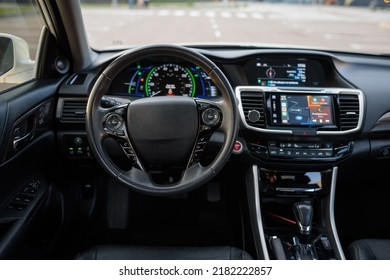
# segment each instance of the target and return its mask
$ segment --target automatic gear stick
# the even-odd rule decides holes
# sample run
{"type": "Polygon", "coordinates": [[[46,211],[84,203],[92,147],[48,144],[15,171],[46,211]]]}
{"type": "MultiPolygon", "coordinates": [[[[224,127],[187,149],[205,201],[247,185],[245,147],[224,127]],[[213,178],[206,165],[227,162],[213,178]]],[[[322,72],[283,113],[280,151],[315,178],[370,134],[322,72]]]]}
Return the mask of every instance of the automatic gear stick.
{"type": "Polygon", "coordinates": [[[300,232],[302,236],[309,236],[311,232],[312,227],[313,209],[313,208],[310,202],[298,202],[293,204],[293,211],[299,227],[300,232]]]}
{"type": "Polygon", "coordinates": [[[296,259],[317,259],[315,251],[313,247],[310,243],[310,235],[312,227],[313,208],[310,202],[298,202],[293,204],[293,211],[299,227],[300,233],[300,238],[296,237],[293,237],[293,246],[294,254],[296,259]]]}

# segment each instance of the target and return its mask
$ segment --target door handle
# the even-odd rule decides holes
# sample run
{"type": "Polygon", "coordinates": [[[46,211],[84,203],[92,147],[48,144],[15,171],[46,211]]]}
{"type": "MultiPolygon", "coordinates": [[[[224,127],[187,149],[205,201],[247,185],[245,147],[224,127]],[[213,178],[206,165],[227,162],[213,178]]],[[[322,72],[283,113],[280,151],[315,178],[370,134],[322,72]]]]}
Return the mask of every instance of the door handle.
{"type": "MultiPolygon", "coordinates": [[[[33,123],[33,127],[26,133],[22,136],[17,135],[17,136],[14,137],[13,142],[13,147],[14,151],[16,151],[18,150],[26,144],[33,139],[35,133],[36,127],[36,122],[34,117],[33,123]]],[[[14,130],[14,134],[18,134],[17,132],[18,128],[17,128],[14,130]]]]}

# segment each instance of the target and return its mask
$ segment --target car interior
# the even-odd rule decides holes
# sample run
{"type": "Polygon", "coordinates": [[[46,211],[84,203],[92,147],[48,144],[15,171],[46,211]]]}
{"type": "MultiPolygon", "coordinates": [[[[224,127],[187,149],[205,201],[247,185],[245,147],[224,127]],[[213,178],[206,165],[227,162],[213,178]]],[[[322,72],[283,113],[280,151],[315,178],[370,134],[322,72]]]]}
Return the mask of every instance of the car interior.
{"type": "Polygon", "coordinates": [[[305,48],[211,44],[158,44],[97,50],[90,47],[84,26],[79,0],[13,1],[19,5],[31,5],[40,17],[35,60],[18,34],[0,33],[0,82],[9,86],[0,89],[0,259],[47,259],[62,260],[85,259],[166,259],[313,260],[390,259],[390,224],[387,218],[390,211],[388,169],[390,162],[390,93],[388,83],[390,71],[390,54],[368,54],[305,48]],[[34,77],[23,81],[25,74],[34,77]]]}

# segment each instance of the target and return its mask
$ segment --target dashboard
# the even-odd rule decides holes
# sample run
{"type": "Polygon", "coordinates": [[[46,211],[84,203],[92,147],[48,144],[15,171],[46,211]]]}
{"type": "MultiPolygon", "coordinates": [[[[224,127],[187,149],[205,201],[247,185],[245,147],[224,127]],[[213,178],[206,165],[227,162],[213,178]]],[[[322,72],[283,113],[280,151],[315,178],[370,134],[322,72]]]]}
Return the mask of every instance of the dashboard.
{"type": "MultiPolygon", "coordinates": [[[[335,164],[350,157],[359,149],[359,145],[367,146],[367,134],[373,133],[377,134],[386,133],[388,124],[387,114],[390,104],[381,101],[386,100],[383,67],[390,66],[388,61],[350,54],[339,54],[301,50],[274,50],[247,49],[238,47],[224,49],[202,48],[197,50],[214,62],[226,76],[235,92],[241,120],[238,138],[242,147],[236,155],[243,158],[247,162],[259,162],[265,166],[283,162],[322,165],[335,164]],[[375,81],[367,77],[368,69],[376,77],[375,81]]],[[[125,67],[113,80],[105,96],[108,106],[141,98],[182,95],[194,98],[217,98],[221,94],[206,72],[199,67],[177,57],[154,56],[142,59],[125,67]]],[[[101,53],[89,71],[74,74],[64,82],[60,89],[60,96],[57,108],[57,116],[59,127],[64,129],[64,133],[59,133],[64,153],[69,157],[91,157],[89,152],[69,154],[69,149],[77,149],[73,137],[78,130],[83,131],[84,115],[88,94],[102,69],[117,57],[117,53],[101,53]]],[[[374,152],[379,152],[384,146],[378,144],[374,152]]],[[[82,147],[84,151],[89,147],[82,147]]]]}

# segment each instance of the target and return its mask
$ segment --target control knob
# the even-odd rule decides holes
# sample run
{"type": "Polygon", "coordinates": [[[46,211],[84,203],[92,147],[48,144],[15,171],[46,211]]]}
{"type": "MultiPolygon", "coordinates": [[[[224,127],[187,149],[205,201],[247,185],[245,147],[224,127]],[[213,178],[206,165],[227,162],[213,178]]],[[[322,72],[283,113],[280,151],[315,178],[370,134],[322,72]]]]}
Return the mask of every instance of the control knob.
{"type": "Polygon", "coordinates": [[[259,111],[257,110],[250,110],[248,113],[248,120],[253,123],[254,123],[260,120],[261,119],[261,115],[259,111]]]}

